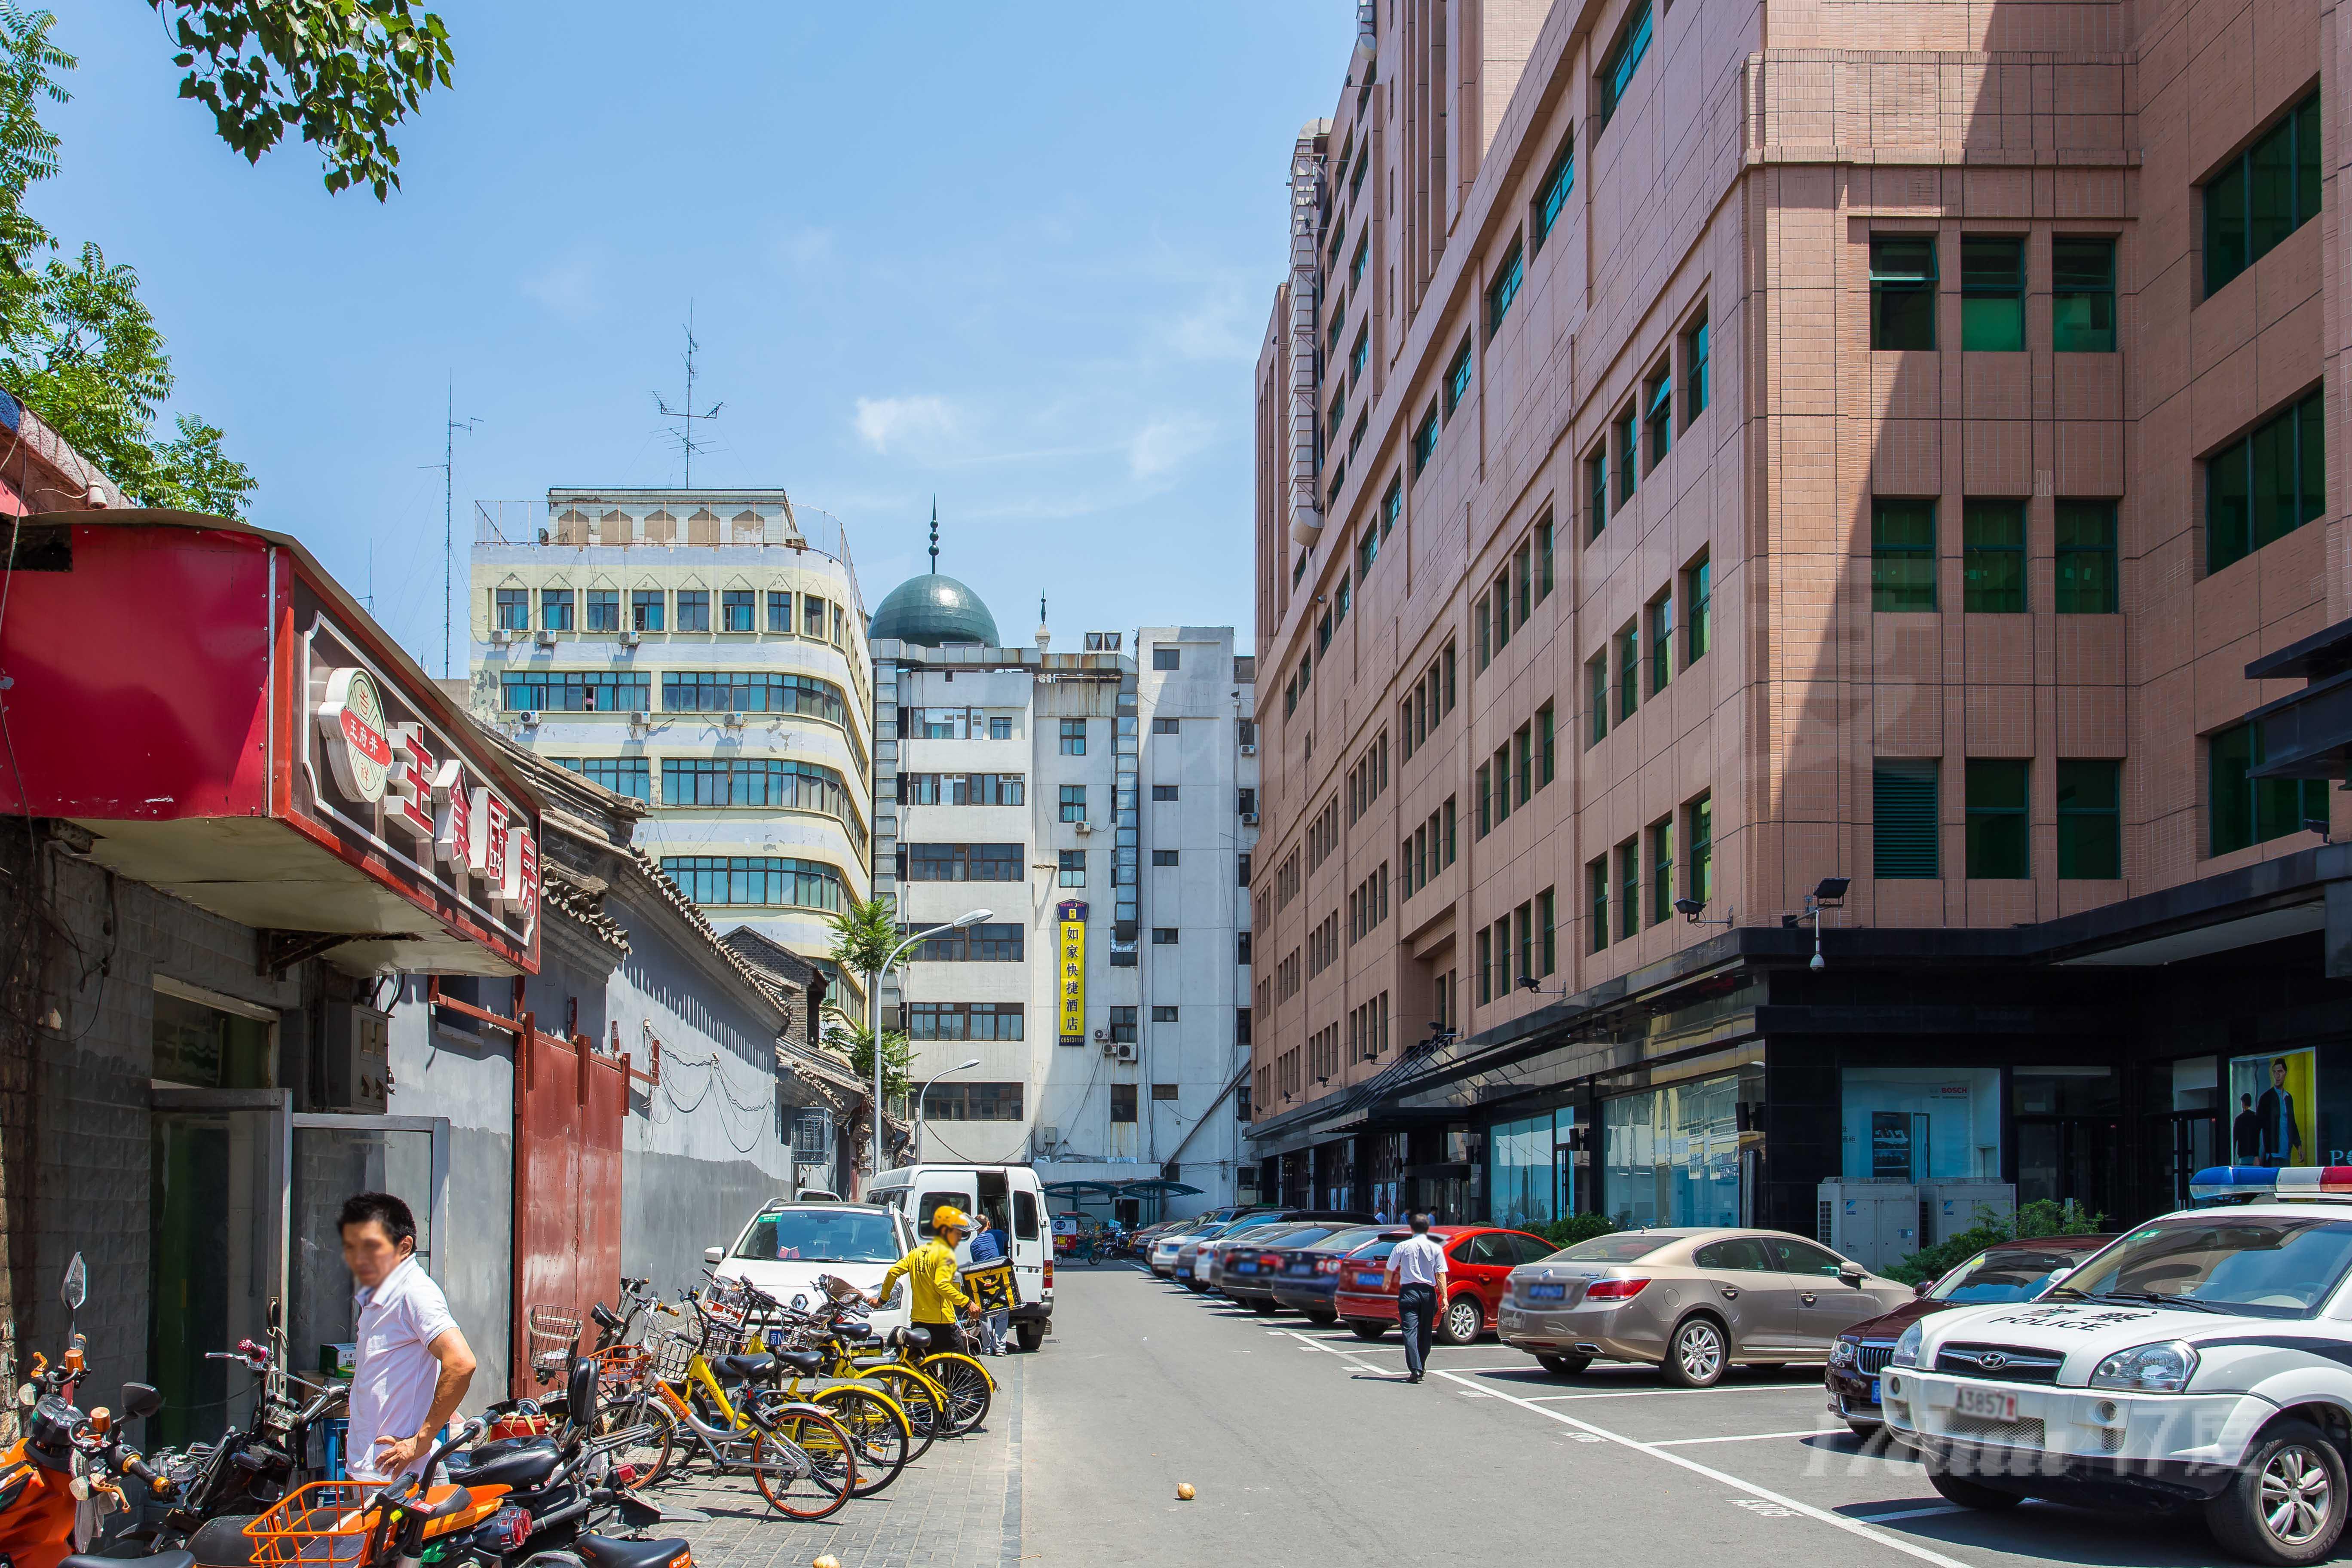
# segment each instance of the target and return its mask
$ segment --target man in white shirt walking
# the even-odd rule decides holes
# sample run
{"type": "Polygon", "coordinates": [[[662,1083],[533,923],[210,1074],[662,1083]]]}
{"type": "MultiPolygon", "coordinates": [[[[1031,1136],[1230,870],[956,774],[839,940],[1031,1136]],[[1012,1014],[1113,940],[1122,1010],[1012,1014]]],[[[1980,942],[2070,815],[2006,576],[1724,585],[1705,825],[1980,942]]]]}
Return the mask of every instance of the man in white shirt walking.
{"type": "Polygon", "coordinates": [[[416,1226],[409,1205],[393,1194],[363,1192],[346,1200],[338,1220],[344,1258],[359,1288],[355,1295],[355,1370],[349,1395],[348,1473],[353,1480],[385,1483],[418,1468],[431,1450],[435,1435],[455,1414],[477,1365],[442,1292],[415,1259],[416,1226]]]}
{"type": "Polygon", "coordinates": [[[1432,1218],[1425,1213],[1412,1213],[1409,1221],[1413,1234],[1396,1247],[1386,1262],[1384,1285],[1396,1290],[1410,1384],[1422,1382],[1438,1314],[1446,1297],[1447,1258],[1442,1243],[1428,1234],[1432,1218]]]}

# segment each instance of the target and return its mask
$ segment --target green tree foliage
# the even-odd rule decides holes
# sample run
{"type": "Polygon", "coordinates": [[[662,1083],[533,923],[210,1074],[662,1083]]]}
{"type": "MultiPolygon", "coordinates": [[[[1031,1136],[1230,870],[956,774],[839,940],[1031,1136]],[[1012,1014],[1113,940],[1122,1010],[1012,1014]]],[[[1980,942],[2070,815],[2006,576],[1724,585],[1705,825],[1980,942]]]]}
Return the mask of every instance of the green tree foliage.
{"type": "Polygon", "coordinates": [[[1618,1227],[1612,1219],[1603,1215],[1588,1213],[1563,1217],[1532,1228],[1556,1247],[1564,1248],[1598,1237],[1613,1233],[1618,1227]]]}
{"type": "Polygon", "coordinates": [[[398,184],[398,152],[390,134],[434,86],[449,87],[453,52],[442,19],[405,0],[148,0],[170,26],[178,49],[173,63],[187,69],[179,94],[210,109],[222,141],[255,163],[292,130],[319,148],[325,165],[324,184],[331,194],[363,184],[382,202],[398,184]]]}
{"type": "MultiPolygon", "coordinates": [[[[862,1084],[872,1084],[874,1069],[874,1034],[866,1026],[835,1011],[824,1032],[825,1043],[848,1056],[849,1064],[862,1084]]],[[[910,1094],[914,1086],[911,1074],[912,1048],[908,1037],[898,1031],[886,1030],[881,1033],[885,1099],[900,1100],[910,1094]]]]}
{"type": "Polygon", "coordinates": [[[2096,1234],[2111,1224],[2108,1216],[2085,1210],[2073,1202],[2063,1205],[2050,1200],[2036,1200],[2019,1206],[2013,1217],[2001,1216],[1989,1207],[1978,1207],[1972,1226],[1937,1244],[1913,1253],[1885,1271],[1885,1278],[1914,1285],[1937,1279],[1986,1247],[2007,1242],[2048,1236],[2096,1234]]]}
{"type": "Polygon", "coordinates": [[[175,436],[159,439],[153,426],[174,383],[162,334],[138,293],[138,274],[128,265],[110,263],[95,242],[68,258],[50,232],[25,209],[33,185],[58,172],[58,139],[39,121],[41,104],[65,102],[68,96],[57,79],[77,62],[49,39],[55,17],[0,0],[0,381],[141,504],[237,516],[256,482],[245,467],[225,454],[220,429],[192,415],[178,416],[175,436]]]}
{"type": "Polygon", "coordinates": [[[868,977],[869,981],[879,973],[900,938],[893,898],[886,894],[870,900],[851,900],[846,909],[829,917],[835,938],[829,955],[843,970],[868,977]]]}

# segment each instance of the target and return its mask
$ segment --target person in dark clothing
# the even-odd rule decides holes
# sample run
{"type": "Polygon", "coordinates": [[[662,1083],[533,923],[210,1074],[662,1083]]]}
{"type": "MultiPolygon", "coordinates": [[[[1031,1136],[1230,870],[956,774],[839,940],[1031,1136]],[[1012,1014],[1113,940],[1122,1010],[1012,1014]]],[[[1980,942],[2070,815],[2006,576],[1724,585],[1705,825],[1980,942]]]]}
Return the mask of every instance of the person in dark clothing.
{"type": "Polygon", "coordinates": [[[2249,1093],[2241,1095],[2242,1110],[2232,1122],[2232,1145],[2234,1157],[2242,1163],[2259,1163],[2262,1154],[2262,1119],[2254,1109],[2253,1096],[2249,1093]]]}
{"type": "Polygon", "coordinates": [[[2289,1165],[2302,1146],[2293,1098],[2287,1088],[2288,1064],[2283,1057],[2271,1063],[2272,1087],[2263,1093],[2255,1108],[2260,1125],[2263,1163],[2276,1166],[2289,1165]]]}

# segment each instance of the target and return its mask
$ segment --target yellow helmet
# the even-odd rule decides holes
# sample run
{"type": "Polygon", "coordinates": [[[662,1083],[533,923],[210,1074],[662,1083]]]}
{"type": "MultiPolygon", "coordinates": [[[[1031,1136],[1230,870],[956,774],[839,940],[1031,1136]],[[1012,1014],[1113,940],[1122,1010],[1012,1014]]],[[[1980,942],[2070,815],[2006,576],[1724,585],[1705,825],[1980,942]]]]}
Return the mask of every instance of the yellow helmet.
{"type": "Polygon", "coordinates": [[[951,1205],[942,1205],[935,1210],[931,1220],[932,1229],[936,1232],[954,1227],[970,1233],[974,1227],[971,1219],[961,1211],[951,1205]]]}

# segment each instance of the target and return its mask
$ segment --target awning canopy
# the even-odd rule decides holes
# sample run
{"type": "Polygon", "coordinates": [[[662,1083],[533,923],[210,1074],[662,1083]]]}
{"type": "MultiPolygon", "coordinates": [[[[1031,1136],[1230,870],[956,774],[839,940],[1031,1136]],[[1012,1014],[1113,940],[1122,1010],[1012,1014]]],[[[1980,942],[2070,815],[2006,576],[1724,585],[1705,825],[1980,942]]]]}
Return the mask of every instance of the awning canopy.
{"type": "Polygon", "coordinates": [[[1043,1184],[1042,1191],[1049,1196],[1077,1198],[1090,1196],[1117,1196],[1119,1190],[1118,1184],[1095,1181],[1066,1181],[1043,1184]]]}
{"type": "Polygon", "coordinates": [[[1182,1183],[1162,1179],[1140,1179],[1118,1184],[1115,1194],[1123,1197],[1199,1195],[1205,1190],[1182,1183]]]}

